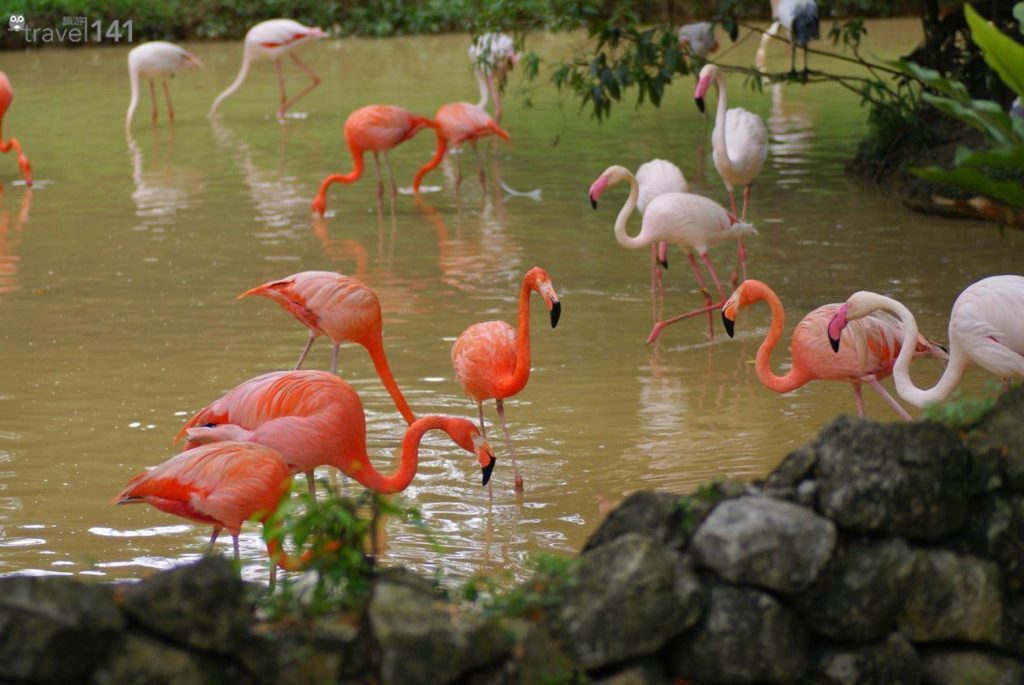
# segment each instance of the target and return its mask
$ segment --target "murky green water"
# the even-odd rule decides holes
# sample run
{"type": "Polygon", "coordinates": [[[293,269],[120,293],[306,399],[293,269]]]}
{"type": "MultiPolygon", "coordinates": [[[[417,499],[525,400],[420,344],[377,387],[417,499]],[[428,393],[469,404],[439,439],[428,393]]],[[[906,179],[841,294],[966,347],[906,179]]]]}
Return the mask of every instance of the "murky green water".
{"type": "MultiPolygon", "coordinates": [[[[520,191],[541,190],[539,200],[479,189],[468,157],[462,195],[452,193],[450,165],[426,182],[445,186],[420,208],[400,194],[393,212],[378,213],[373,175],[354,186],[331,188],[327,220],[310,222],[309,204],[323,175],[351,168],[340,134],[346,113],[371,102],[396,103],[428,115],[442,102],[477,98],[462,35],[377,41],[326,41],[302,50],[325,83],[295,108],[305,116],[275,123],[276,83],[270,65],[261,64],[213,125],[204,116],[214,96],[233,78],[241,55],[239,44],[188,44],[207,66],[173,81],[177,125],[149,127],[145,98],[128,141],[122,127],[128,92],[124,49],[47,50],[0,56],[17,94],[3,132],[21,138],[40,182],[32,192],[19,183],[14,159],[0,157],[0,356],[0,571],[135,578],[202,553],[208,532],[147,507],[112,507],[107,503],[132,475],[177,453],[170,440],[191,413],[246,378],[293,364],[307,334],[292,318],[268,301],[234,299],[255,284],[305,269],[332,269],[359,276],[379,292],[385,311],[385,341],[396,376],[417,413],[476,414],[454,380],[448,355],[453,339],[471,322],[514,317],[521,275],[534,264],[547,268],[564,303],[560,327],[534,326],[534,370],[526,390],[506,405],[527,488],[521,499],[513,495],[508,459],[500,461],[491,502],[471,458],[430,437],[406,500],[421,508],[445,549],[439,554],[415,528],[389,526],[388,560],[460,578],[480,570],[523,569],[531,552],[577,550],[610,505],[636,489],[657,487],[683,492],[712,477],[760,477],[832,417],[853,410],[852,392],[845,386],[819,383],[782,397],[761,388],[751,362],[769,322],[766,307],[743,313],[736,339],[707,340],[705,324],[694,319],[669,329],[655,347],[643,344],[652,322],[647,252],[622,250],[611,229],[626,188],[608,190],[597,213],[590,209],[585,190],[609,163],[635,167],[656,155],[677,161],[697,191],[726,201],[708,154],[703,169],[695,151],[704,126],[692,103],[692,81],[678,83],[659,110],[619,106],[611,121],[599,126],[543,85],[531,91],[534,107],[510,97],[504,123],[515,141],[488,164],[492,178],[520,191]]],[[[769,121],[773,148],[754,191],[750,214],[762,235],[748,241],[750,274],[774,286],[790,312],[788,331],[804,312],[866,287],[892,294],[916,312],[924,332],[942,339],[950,306],[959,289],[985,275],[1019,270],[1024,236],[979,223],[949,221],[910,213],[882,189],[842,173],[866,116],[853,96],[833,87],[744,90],[736,77],[729,103],[753,110],[769,121]]],[[[361,393],[368,412],[371,453],[389,470],[404,427],[361,348],[345,347],[341,372],[361,393]]],[[[666,312],[687,310],[701,301],[680,253],[667,276],[666,312]]],[[[918,40],[916,21],[871,23],[874,50],[896,51],[918,40]]],[[[391,155],[400,186],[431,155],[434,139],[421,135],[391,155]]],[[[247,577],[264,577],[264,552],[254,525],[242,537],[247,577]]],[[[896,415],[868,390],[868,414],[891,421],[896,415]]],[[[725,58],[749,65],[756,44],[751,38],[725,58]]],[[[731,245],[712,250],[712,258],[728,273],[735,252],[731,245]]],[[[565,49],[564,39],[536,39],[532,46],[543,54],[565,49]]],[[[316,346],[308,368],[327,368],[328,347],[316,346]]],[[[917,365],[922,383],[938,374],[938,364],[917,365]]],[[[966,388],[977,391],[989,379],[974,371],[966,388]]],[[[300,88],[301,75],[288,68],[290,87],[300,88]]],[[[783,49],[774,49],[775,65],[789,60],[783,49]]],[[[786,352],[777,352],[775,368],[785,369],[786,352]]]]}

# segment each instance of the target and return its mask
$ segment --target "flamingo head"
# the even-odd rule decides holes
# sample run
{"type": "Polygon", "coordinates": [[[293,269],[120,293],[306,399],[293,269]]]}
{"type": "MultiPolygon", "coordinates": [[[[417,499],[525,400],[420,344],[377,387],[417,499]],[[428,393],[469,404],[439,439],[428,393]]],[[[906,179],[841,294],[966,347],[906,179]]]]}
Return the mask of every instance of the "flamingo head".
{"type": "Polygon", "coordinates": [[[324,30],[319,27],[309,27],[306,32],[306,36],[312,38],[325,38],[328,34],[324,30]]]}
{"type": "Polygon", "coordinates": [[[312,211],[315,218],[324,216],[326,209],[326,195],[322,192],[317,194],[312,203],[312,211]]]}
{"type": "Polygon", "coordinates": [[[591,185],[589,191],[589,195],[593,209],[597,209],[597,202],[601,194],[608,186],[616,184],[629,176],[630,172],[624,167],[618,165],[614,165],[607,168],[591,185]]]}
{"type": "Polygon", "coordinates": [[[847,303],[842,305],[835,315],[831,319],[827,327],[827,332],[830,344],[834,352],[838,352],[840,344],[841,334],[849,322],[848,314],[849,310],[849,305],[847,303]]]}
{"type": "Polygon", "coordinates": [[[456,444],[465,450],[476,455],[482,471],[482,484],[486,486],[490,479],[496,460],[495,455],[486,440],[480,433],[476,425],[469,420],[458,418],[452,418],[447,421],[445,430],[456,444]]]}
{"type": "Polygon", "coordinates": [[[734,337],[734,332],[735,320],[740,310],[749,304],[745,294],[744,285],[747,281],[743,281],[724,303],[722,309],[722,315],[723,325],[730,338],[734,337]]]}
{"type": "Polygon", "coordinates": [[[846,303],[842,305],[830,321],[827,328],[829,340],[834,351],[838,353],[841,334],[850,321],[860,319],[867,316],[879,308],[876,302],[877,295],[866,291],[858,291],[849,297],[846,303]]]}
{"type": "Polygon", "coordinates": [[[700,71],[697,84],[694,95],[696,104],[700,112],[705,112],[704,98],[711,84],[719,76],[719,68],[712,64],[706,64],[700,71]]]}
{"type": "Polygon", "coordinates": [[[554,289],[549,276],[546,271],[539,267],[534,267],[527,274],[524,280],[530,288],[542,296],[549,311],[551,324],[552,328],[555,328],[560,318],[561,308],[559,299],[554,289]]]}

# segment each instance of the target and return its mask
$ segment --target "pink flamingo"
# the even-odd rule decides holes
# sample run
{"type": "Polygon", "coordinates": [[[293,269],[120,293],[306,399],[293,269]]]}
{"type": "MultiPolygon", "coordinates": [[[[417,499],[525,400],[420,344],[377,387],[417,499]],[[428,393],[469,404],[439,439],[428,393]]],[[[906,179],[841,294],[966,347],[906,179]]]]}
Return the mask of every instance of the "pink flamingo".
{"type": "Polygon", "coordinates": [[[524,388],[529,378],[531,360],[530,355],[529,304],[531,292],[537,292],[544,300],[549,311],[552,328],[556,327],[561,313],[560,302],[547,273],[537,266],[527,272],[520,287],[518,329],[503,321],[490,321],[471,325],[458,338],[452,347],[451,356],[456,376],[466,395],[477,403],[481,433],[486,436],[483,415],[483,401],[495,398],[498,415],[512,462],[515,478],[515,491],[523,491],[523,481],[519,473],[504,414],[504,400],[517,394],[524,388]]]}
{"type": "Polygon", "coordinates": [[[814,380],[826,380],[850,383],[853,388],[858,415],[864,417],[864,407],[860,384],[868,383],[892,406],[901,417],[909,421],[911,417],[878,381],[891,374],[896,357],[902,349],[907,351],[908,359],[913,356],[928,356],[944,359],[948,356],[940,346],[914,333],[908,337],[906,328],[892,316],[877,313],[849,327],[842,338],[846,344],[841,354],[832,354],[825,344],[825,333],[831,319],[840,309],[840,304],[827,304],[812,310],[798,323],[792,334],[790,346],[792,362],[791,370],[783,376],[776,376],[770,368],[770,355],[781,339],[784,323],[784,309],[777,295],[763,282],[753,279],[742,282],[726,302],[722,310],[723,323],[730,338],[734,333],[734,324],[740,310],[757,302],[766,301],[771,309],[771,322],[768,334],[757,352],[755,369],[759,380],[764,387],[778,393],[790,392],[814,380]]]}
{"type": "Polygon", "coordinates": [[[379,299],[372,289],[358,279],[327,271],[305,271],[255,287],[238,296],[239,299],[254,295],[266,297],[278,303],[309,330],[309,338],[294,368],[299,370],[315,340],[322,335],[330,338],[333,344],[330,371],[336,374],[339,348],[342,342],[349,341],[363,346],[369,353],[378,375],[406,422],[410,424],[415,420],[415,416],[397,385],[389,366],[382,344],[382,317],[379,299]]]}
{"type": "Polygon", "coordinates": [[[258,443],[277,450],[293,472],[305,473],[310,493],[315,495],[314,470],[320,466],[334,466],[367,488],[383,494],[390,494],[405,490],[417,471],[419,441],[428,430],[438,429],[447,433],[458,446],[478,457],[486,486],[494,466],[494,455],[472,421],[440,416],[427,416],[414,421],[406,430],[398,471],[388,475],[377,472],[366,451],[366,430],[363,406],[355,390],[336,375],[320,371],[296,370],[267,373],[245,381],[197,413],[182,429],[176,438],[188,437],[187,448],[212,442],[238,440],[258,443]]]}
{"type": "MultiPolygon", "coordinates": [[[[909,376],[910,356],[902,350],[896,359],[893,372],[897,392],[902,399],[919,408],[947,399],[958,384],[969,366],[975,364],[1002,378],[1005,390],[1011,379],[1024,379],[1024,277],[1015,275],[1000,275],[983,279],[969,286],[958,296],[953,305],[948,326],[949,348],[949,362],[936,385],[926,390],[916,387],[909,376]]],[[[894,313],[902,324],[904,346],[917,335],[918,327],[915,318],[906,306],[896,300],[873,292],[862,291],[854,294],[838,310],[829,323],[827,333],[833,349],[842,354],[840,335],[849,326],[881,309],[894,313]]]]}
{"type": "Polygon", "coordinates": [[[326,33],[318,27],[309,27],[290,19],[274,19],[258,23],[249,29],[244,40],[243,60],[240,71],[234,82],[215,99],[208,114],[208,119],[214,117],[223,101],[241,87],[245,80],[252,62],[261,59],[270,59],[274,64],[278,76],[280,92],[280,106],[276,114],[279,120],[283,118],[286,111],[300,99],[320,84],[320,78],[292,52],[298,47],[312,40],[325,37],[326,33]],[[292,99],[287,98],[281,60],[287,54],[311,79],[311,84],[292,99]]]}
{"type": "Polygon", "coordinates": [[[709,315],[709,333],[713,334],[709,312],[720,307],[725,298],[723,288],[707,254],[708,247],[729,239],[758,233],[753,225],[738,220],[717,203],[705,197],[689,193],[668,193],[655,197],[648,206],[644,214],[640,233],[635,238],[626,235],[626,221],[637,205],[639,187],[636,179],[626,168],[617,165],[607,168],[590,187],[589,194],[594,209],[602,192],[609,186],[625,180],[630,183],[630,193],[616,220],[614,234],[620,245],[629,249],[640,249],[663,241],[677,245],[686,253],[700,288],[705,297],[705,307],[655,323],[647,342],[653,342],[664,328],[678,321],[704,313],[709,315]],[[716,286],[720,304],[713,304],[693,252],[700,255],[716,286]]]}
{"type": "MultiPolygon", "coordinates": [[[[688,185],[679,167],[668,160],[655,159],[640,165],[635,175],[639,190],[636,208],[641,216],[645,213],[647,206],[655,197],[668,193],[684,193],[688,191],[688,185]]],[[[651,246],[651,259],[652,291],[656,290],[663,294],[661,267],[668,268],[667,258],[668,242],[661,242],[651,246]]]]}
{"type": "MultiPolygon", "coordinates": [[[[17,155],[18,165],[28,187],[32,187],[31,168],[29,161],[23,152],[19,141],[15,138],[11,138],[5,143],[0,133],[0,153],[7,153],[13,148],[17,155]]],[[[4,72],[0,71],[0,127],[2,127],[2,121],[13,99],[13,92],[8,78],[4,72]]]]}
{"type": "MultiPolygon", "coordinates": [[[[366,151],[373,151],[378,183],[378,197],[383,197],[384,188],[380,173],[379,153],[383,153],[385,163],[391,183],[393,197],[397,192],[387,153],[399,144],[408,140],[425,128],[439,128],[433,120],[420,116],[400,107],[389,105],[371,105],[356,110],[349,115],[344,125],[344,136],[355,166],[348,174],[331,174],[323,180],[312,205],[313,213],[322,216],[326,210],[326,191],[332,183],[354,183],[361,178],[364,167],[363,156],[366,151]]],[[[438,150],[443,151],[444,142],[438,132],[438,150]]]]}
{"type": "Polygon", "coordinates": [[[291,487],[291,472],[279,453],[268,447],[250,442],[224,441],[190,449],[133,478],[113,500],[114,504],[148,503],[160,510],[195,522],[213,525],[209,546],[210,553],[221,530],[226,528],[233,537],[234,557],[239,558],[238,538],[242,524],[257,515],[262,523],[274,511],[291,487]]]}
{"type": "MultiPolygon", "coordinates": [[[[440,163],[448,143],[455,150],[459,150],[464,142],[470,142],[476,158],[481,185],[485,185],[485,177],[477,146],[477,139],[495,134],[510,143],[510,135],[503,129],[481,108],[468,102],[456,102],[443,105],[437,110],[434,119],[437,125],[438,145],[434,157],[416,173],[413,184],[414,191],[418,191],[423,177],[440,163]]],[[[456,188],[461,184],[462,177],[459,159],[460,155],[456,155],[456,167],[457,171],[456,188]]]]}
{"type": "Polygon", "coordinates": [[[172,43],[164,41],[154,41],[141,44],[130,51],[127,58],[129,71],[131,95],[125,122],[126,130],[130,128],[132,118],[139,101],[139,83],[140,77],[148,80],[152,106],[152,123],[156,123],[158,115],[155,81],[159,79],[162,83],[170,123],[174,123],[174,112],[171,100],[168,81],[181,69],[190,69],[203,66],[201,61],[188,51],[172,43]]]}
{"type": "Polygon", "coordinates": [[[480,90],[481,99],[476,106],[485,112],[488,101],[488,93],[493,98],[495,105],[495,120],[500,124],[502,112],[500,94],[501,86],[504,82],[507,74],[521,58],[521,54],[516,51],[513,39],[505,33],[487,33],[478,36],[470,46],[468,52],[480,90]]]}
{"type": "MultiPolygon", "coordinates": [[[[713,81],[718,92],[715,126],[712,132],[713,161],[728,190],[732,212],[745,222],[751,185],[763,167],[768,151],[768,131],[760,116],[740,108],[727,109],[727,93],[725,77],[717,66],[708,63],[701,70],[695,93],[696,102],[700,111],[704,112],[704,96],[713,81]],[[734,186],[744,186],[742,210],[738,215],[734,191],[734,186]]],[[[746,256],[742,238],[738,238],[737,256],[744,280],[746,277],[746,256]]]]}

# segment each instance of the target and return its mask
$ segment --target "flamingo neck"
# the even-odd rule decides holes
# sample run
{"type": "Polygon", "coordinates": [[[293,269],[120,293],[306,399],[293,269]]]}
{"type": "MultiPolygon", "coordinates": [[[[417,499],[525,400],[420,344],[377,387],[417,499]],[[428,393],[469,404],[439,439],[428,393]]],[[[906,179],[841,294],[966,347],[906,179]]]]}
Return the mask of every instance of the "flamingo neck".
{"type": "Polygon", "coordinates": [[[485,110],[488,103],[489,95],[489,89],[487,81],[482,72],[479,68],[474,68],[474,72],[480,92],[480,100],[475,106],[482,110],[485,110]]]}
{"type": "Polygon", "coordinates": [[[349,145],[350,153],[353,159],[353,170],[346,174],[334,174],[327,177],[322,184],[321,192],[325,191],[326,187],[332,183],[354,183],[360,179],[364,170],[364,151],[350,141],[349,145]]]}
{"type": "Polygon", "coordinates": [[[635,178],[632,174],[627,172],[626,180],[630,183],[630,193],[625,203],[617,216],[614,229],[614,234],[617,241],[621,246],[630,249],[640,249],[646,247],[649,241],[642,240],[639,235],[635,237],[628,236],[626,232],[626,223],[629,217],[634,211],[638,199],[639,187],[635,178]]]}
{"type": "Polygon", "coordinates": [[[418,191],[424,176],[439,165],[442,161],[447,148],[447,141],[442,134],[439,127],[435,129],[437,140],[437,145],[434,156],[422,167],[418,170],[414,178],[413,185],[414,194],[418,191]]]}
{"type": "Polygon", "coordinates": [[[243,55],[243,60],[240,71],[235,80],[232,84],[217,96],[212,105],[207,117],[212,119],[218,110],[222,102],[240,88],[246,79],[253,56],[249,48],[249,44],[246,45],[243,55]]]}
{"type": "Polygon", "coordinates": [[[390,369],[383,347],[379,332],[364,344],[370,355],[376,371],[386,389],[406,422],[411,425],[416,419],[410,407],[399,388],[390,369]]]}
{"type": "Polygon", "coordinates": [[[877,308],[883,308],[895,314],[900,320],[903,330],[903,337],[899,354],[893,368],[893,377],[896,389],[901,398],[918,408],[947,399],[962,378],[970,362],[960,347],[954,343],[950,335],[949,361],[936,385],[929,389],[918,388],[910,378],[909,369],[916,347],[919,332],[915,317],[905,305],[891,298],[875,294],[875,300],[871,303],[877,308]]]}
{"type": "Polygon", "coordinates": [[[733,170],[733,163],[729,156],[726,138],[727,89],[724,73],[718,72],[715,76],[715,85],[718,95],[715,120],[715,127],[712,133],[712,144],[717,164],[728,174],[733,170]]]}
{"type": "Polygon", "coordinates": [[[403,440],[399,468],[394,473],[387,475],[381,474],[370,462],[366,455],[364,442],[363,453],[360,458],[361,468],[351,469],[348,474],[364,486],[381,494],[391,494],[403,491],[409,484],[417,471],[419,446],[423,436],[429,430],[436,429],[447,430],[447,418],[439,416],[427,416],[414,421],[407,429],[403,440]]]}
{"type": "Polygon", "coordinates": [[[801,387],[811,380],[798,359],[793,359],[790,371],[783,376],[776,375],[772,370],[770,364],[771,353],[781,339],[784,326],[785,315],[783,305],[775,293],[766,286],[757,286],[748,281],[744,286],[744,292],[750,303],[766,300],[771,310],[771,321],[768,334],[756,353],[755,370],[759,380],[764,387],[778,393],[785,393],[801,387]]]}
{"type": "MultiPolygon", "coordinates": [[[[139,73],[134,67],[130,69],[130,100],[126,116],[125,126],[126,130],[130,129],[131,121],[138,104],[139,96],[139,73]]],[[[0,141],[2,141],[2,135],[0,135],[0,141]]]]}
{"type": "Polygon", "coordinates": [[[526,384],[529,377],[531,362],[530,329],[530,315],[529,311],[531,287],[525,278],[520,291],[518,317],[518,323],[516,335],[516,361],[514,373],[501,384],[501,397],[507,397],[517,394],[526,384]]]}

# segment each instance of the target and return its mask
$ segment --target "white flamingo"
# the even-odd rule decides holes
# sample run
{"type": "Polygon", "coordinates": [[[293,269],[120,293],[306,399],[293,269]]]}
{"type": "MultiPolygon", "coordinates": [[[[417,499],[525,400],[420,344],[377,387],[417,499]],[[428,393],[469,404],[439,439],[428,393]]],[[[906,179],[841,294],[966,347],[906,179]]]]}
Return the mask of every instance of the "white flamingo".
{"type": "MultiPolygon", "coordinates": [[[[740,108],[727,109],[727,89],[724,75],[717,66],[709,64],[702,67],[695,93],[698,108],[704,112],[704,96],[713,81],[718,92],[715,126],[712,132],[713,161],[728,190],[732,212],[745,222],[751,184],[763,167],[768,152],[768,135],[766,126],[760,116],[740,108]],[[737,213],[734,186],[743,186],[744,190],[742,212],[737,213]]],[[[746,279],[746,258],[745,251],[741,238],[738,242],[737,254],[743,278],[746,279]]]]}
{"type": "MultiPolygon", "coordinates": [[[[639,191],[636,206],[638,212],[643,215],[647,207],[655,197],[668,193],[684,193],[688,191],[688,186],[682,171],[673,163],[666,160],[655,159],[641,165],[637,170],[635,178],[639,186],[639,191]]],[[[663,292],[660,266],[667,268],[667,241],[651,246],[652,291],[663,292]]]]}
{"type": "Polygon", "coordinates": [[[615,222],[614,233],[619,244],[629,249],[640,249],[663,241],[677,245],[686,253],[698,283],[705,298],[705,307],[656,323],[648,338],[648,343],[653,342],[665,327],[683,319],[703,313],[708,313],[709,331],[713,334],[710,311],[721,307],[726,298],[720,281],[706,253],[709,247],[729,239],[758,233],[753,225],[739,221],[719,204],[701,195],[674,192],[657,196],[648,204],[644,213],[640,232],[635,238],[626,234],[626,221],[636,207],[640,190],[636,178],[624,167],[616,165],[606,169],[590,187],[589,194],[593,207],[606,187],[625,180],[630,183],[630,193],[615,222]],[[716,286],[718,294],[718,304],[713,304],[693,252],[700,255],[716,286]]]}
{"type": "Polygon", "coordinates": [[[719,47],[714,35],[714,25],[710,22],[697,22],[684,25],[678,30],[678,37],[680,49],[688,52],[694,56],[704,59],[719,47]]]}
{"type": "Polygon", "coordinates": [[[481,109],[486,109],[489,95],[495,101],[495,121],[500,124],[502,111],[498,85],[503,82],[507,74],[521,58],[521,54],[516,51],[513,38],[503,33],[486,33],[477,37],[469,47],[468,52],[480,90],[481,99],[476,105],[481,109]]]}
{"type": "Polygon", "coordinates": [[[819,21],[816,0],[771,0],[773,22],[763,35],[755,59],[755,65],[759,71],[764,71],[767,45],[770,40],[777,35],[780,27],[786,29],[791,47],[791,73],[795,73],[795,53],[797,45],[804,49],[804,73],[807,73],[807,44],[812,40],[819,39],[819,21]]]}
{"type": "Polygon", "coordinates": [[[172,43],[164,41],[153,41],[141,44],[131,50],[127,59],[129,71],[131,95],[125,122],[126,130],[130,129],[131,121],[139,100],[139,81],[141,77],[148,80],[152,104],[152,122],[156,122],[158,114],[155,87],[155,81],[159,79],[162,83],[166,101],[169,121],[173,123],[174,115],[169,89],[168,79],[174,76],[179,69],[189,69],[202,66],[201,61],[188,51],[172,43]]]}
{"type": "Polygon", "coordinates": [[[918,330],[915,318],[907,307],[894,299],[873,292],[861,291],[853,294],[834,316],[828,326],[828,335],[833,348],[838,351],[840,334],[849,321],[862,318],[879,309],[890,311],[900,319],[904,331],[903,346],[894,366],[893,373],[896,389],[902,399],[918,408],[947,399],[971,364],[976,364],[1003,379],[1004,387],[1008,387],[1010,380],[1024,379],[1024,276],[1002,275],[985,278],[967,287],[954,302],[949,319],[949,361],[937,384],[928,390],[917,388],[909,377],[909,367],[918,330]]]}
{"type": "Polygon", "coordinates": [[[246,78],[252,62],[261,59],[268,59],[273,62],[278,76],[280,91],[280,106],[277,112],[278,119],[282,119],[286,111],[300,99],[320,84],[320,77],[303,63],[293,51],[302,44],[326,36],[325,32],[317,27],[309,27],[290,19],[274,19],[258,23],[248,30],[244,42],[243,60],[240,71],[234,82],[215,98],[207,117],[212,118],[224,100],[240,88],[246,78]],[[290,56],[297,65],[311,77],[311,84],[289,101],[286,94],[281,59],[286,55],[290,56]]]}

